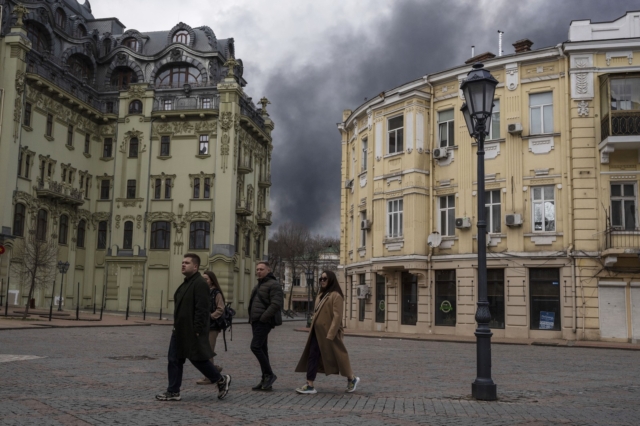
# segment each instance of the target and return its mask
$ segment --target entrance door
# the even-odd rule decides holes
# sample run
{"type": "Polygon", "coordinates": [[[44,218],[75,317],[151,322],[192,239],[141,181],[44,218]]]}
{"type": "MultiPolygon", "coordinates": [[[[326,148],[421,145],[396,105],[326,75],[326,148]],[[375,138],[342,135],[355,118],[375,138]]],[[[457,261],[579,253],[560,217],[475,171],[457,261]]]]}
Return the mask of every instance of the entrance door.
{"type": "Polygon", "coordinates": [[[378,323],[384,323],[385,319],[385,311],[386,307],[385,294],[385,280],[384,276],[376,274],[376,307],[375,305],[376,313],[376,317],[375,321],[378,323]]]}
{"type": "Polygon", "coordinates": [[[561,330],[560,289],[559,269],[555,268],[532,268],[529,270],[530,278],[530,317],[531,323],[530,328],[533,330],[561,330]]]}
{"type": "Polygon", "coordinates": [[[126,309],[128,294],[128,290],[132,283],[132,270],[131,266],[126,268],[120,268],[118,275],[118,310],[124,310],[126,309]]]}
{"type": "Polygon", "coordinates": [[[599,282],[598,293],[599,291],[599,307],[601,326],[601,337],[608,338],[628,338],[627,322],[626,295],[626,282],[599,282]]]}

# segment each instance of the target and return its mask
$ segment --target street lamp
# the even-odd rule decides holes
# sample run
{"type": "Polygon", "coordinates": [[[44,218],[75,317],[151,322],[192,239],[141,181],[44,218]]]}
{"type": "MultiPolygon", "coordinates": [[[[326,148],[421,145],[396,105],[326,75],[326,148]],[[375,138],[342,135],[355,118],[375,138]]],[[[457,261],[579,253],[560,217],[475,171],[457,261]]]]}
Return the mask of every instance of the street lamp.
{"type": "Polygon", "coordinates": [[[62,297],[64,278],[64,274],[67,272],[70,265],[69,262],[66,262],[58,261],[57,267],[61,274],[61,283],[60,294],[59,298],[58,311],[62,311],[62,297]]]}
{"type": "Polygon", "coordinates": [[[311,305],[311,287],[313,284],[314,274],[313,270],[307,270],[305,274],[306,274],[307,284],[307,291],[308,295],[307,302],[307,326],[310,327],[311,323],[311,315],[310,311],[311,305]]]}
{"type": "Polygon", "coordinates": [[[492,112],[495,89],[498,82],[484,67],[482,63],[476,63],[461,86],[466,103],[461,107],[470,135],[477,140],[477,183],[478,203],[477,207],[478,277],[478,298],[475,318],[478,325],[475,334],[477,338],[477,376],[472,385],[472,395],[475,399],[492,401],[497,399],[497,387],[491,377],[491,339],[492,333],[489,327],[489,322],[491,318],[487,293],[485,193],[484,150],[484,143],[489,127],[492,112]]]}

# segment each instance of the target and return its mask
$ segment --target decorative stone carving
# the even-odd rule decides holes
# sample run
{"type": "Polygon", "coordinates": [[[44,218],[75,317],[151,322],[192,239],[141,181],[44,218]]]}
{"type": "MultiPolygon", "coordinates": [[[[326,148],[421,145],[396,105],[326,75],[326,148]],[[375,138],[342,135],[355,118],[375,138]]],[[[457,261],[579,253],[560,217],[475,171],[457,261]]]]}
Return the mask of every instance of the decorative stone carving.
{"type": "Polygon", "coordinates": [[[505,64],[506,81],[506,85],[508,90],[513,91],[517,89],[519,82],[518,63],[505,64]]]}
{"type": "Polygon", "coordinates": [[[485,160],[491,160],[496,158],[500,153],[500,143],[498,142],[489,142],[485,144],[485,160]]]}
{"type": "Polygon", "coordinates": [[[550,152],[554,147],[554,137],[545,137],[541,138],[529,139],[529,151],[535,154],[546,154],[550,152]]]}
{"type": "Polygon", "coordinates": [[[146,92],[146,87],[144,86],[137,85],[133,85],[129,87],[128,93],[129,97],[134,98],[143,98],[146,92]]]}
{"type": "Polygon", "coordinates": [[[586,100],[581,100],[579,104],[578,105],[578,115],[581,117],[587,117],[589,114],[589,109],[588,102],[584,101],[586,100]]]}
{"type": "Polygon", "coordinates": [[[126,65],[128,60],[128,58],[127,54],[123,52],[119,52],[116,56],[115,61],[117,65],[122,66],[126,65]]]}
{"type": "Polygon", "coordinates": [[[220,126],[223,132],[221,139],[220,151],[221,159],[221,165],[223,173],[225,173],[228,166],[229,149],[230,139],[229,133],[228,133],[235,121],[234,118],[234,113],[227,111],[222,113],[220,120],[220,126]]]}
{"type": "Polygon", "coordinates": [[[591,99],[594,97],[593,78],[593,55],[591,54],[571,56],[571,70],[572,98],[575,99],[591,99]]]}
{"type": "Polygon", "coordinates": [[[620,51],[618,52],[607,52],[605,58],[606,56],[606,65],[610,67],[611,61],[611,60],[615,58],[626,57],[629,65],[633,65],[633,51],[620,51]]]}
{"type": "Polygon", "coordinates": [[[202,121],[195,124],[195,131],[198,132],[209,132],[214,133],[217,129],[217,122],[214,118],[214,120],[206,121],[202,121]]]}
{"type": "Polygon", "coordinates": [[[170,55],[171,61],[176,62],[180,61],[182,57],[182,50],[179,48],[174,48],[173,50],[172,48],[170,55]]]}

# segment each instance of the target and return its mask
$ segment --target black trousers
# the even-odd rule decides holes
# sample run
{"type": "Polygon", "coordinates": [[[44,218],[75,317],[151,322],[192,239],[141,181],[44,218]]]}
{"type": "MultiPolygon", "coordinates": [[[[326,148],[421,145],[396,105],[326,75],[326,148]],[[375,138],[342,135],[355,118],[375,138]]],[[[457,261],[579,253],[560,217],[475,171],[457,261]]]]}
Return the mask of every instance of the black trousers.
{"type": "Polygon", "coordinates": [[[317,375],[318,367],[321,355],[318,342],[314,331],[312,331],[311,336],[308,358],[307,365],[307,381],[315,381],[317,375]]]}
{"type": "Polygon", "coordinates": [[[271,324],[256,321],[258,322],[252,322],[252,331],[253,337],[251,343],[251,350],[256,357],[260,365],[262,371],[262,375],[272,375],[273,373],[270,364],[268,353],[268,335],[272,329],[271,324]]]}
{"type": "MultiPolygon", "coordinates": [[[[167,389],[168,392],[179,393],[181,386],[183,373],[183,369],[186,359],[177,357],[177,343],[175,334],[172,334],[168,354],[168,373],[169,385],[167,389]]],[[[190,362],[207,378],[213,383],[217,383],[222,377],[219,372],[209,360],[190,360],[190,362]]]]}

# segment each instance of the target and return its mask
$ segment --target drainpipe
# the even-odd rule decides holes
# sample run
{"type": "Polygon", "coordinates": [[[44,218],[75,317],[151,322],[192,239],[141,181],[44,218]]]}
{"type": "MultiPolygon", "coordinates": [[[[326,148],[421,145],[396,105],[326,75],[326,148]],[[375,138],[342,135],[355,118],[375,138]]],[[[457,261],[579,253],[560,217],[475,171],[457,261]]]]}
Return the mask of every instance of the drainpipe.
{"type": "MultiPolygon", "coordinates": [[[[113,192],[111,193],[110,212],[111,219],[113,219],[115,195],[115,176],[116,168],[117,156],[115,152],[113,152],[114,157],[113,174],[113,192]]],[[[106,304],[106,293],[108,289],[108,266],[107,255],[105,256],[105,268],[103,292],[103,304],[107,305],[106,304]]],[[[108,245],[106,251],[106,255],[111,250],[112,236],[112,230],[111,226],[112,220],[108,220],[108,245]]],[[[117,150],[118,128],[119,127],[118,120],[116,120],[115,125],[115,134],[114,141],[115,143],[113,149],[117,150]]],[[[120,112],[118,109],[118,115],[120,112]]]]}
{"type": "Polygon", "coordinates": [[[149,211],[150,201],[150,177],[152,157],[152,146],[153,123],[156,118],[152,118],[150,122],[149,150],[149,160],[148,171],[149,181],[147,185],[147,192],[146,209],[144,217],[143,232],[144,237],[143,242],[145,249],[145,253],[147,260],[143,269],[143,273],[142,280],[143,278],[142,298],[143,302],[141,304],[144,312],[146,309],[146,303],[145,292],[147,288],[146,276],[148,272],[149,263],[148,260],[149,256],[146,245],[147,241],[147,219],[149,211]]]}
{"type": "MultiPolygon", "coordinates": [[[[429,289],[428,324],[431,333],[432,321],[432,307],[433,301],[431,298],[432,290],[431,292],[433,262],[433,248],[431,248],[427,259],[428,270],[427,277],[427,285],[429,289]]],[[[431,169],[429,172],[429,203],[430,225],[430,231],[434,230],[433,193],[433,183],[434,161],[432,155],[431,160],[431,169]]],[[[428,75],[422,77],[430,89],[430,127],[429,136],[433,135],[435,123],[434,122],[434,89],[432,85],[428,80],[428,75]]],[[[432,154],[434,148],[435,138],[430,136],[429,148],[432,154]]]]}

